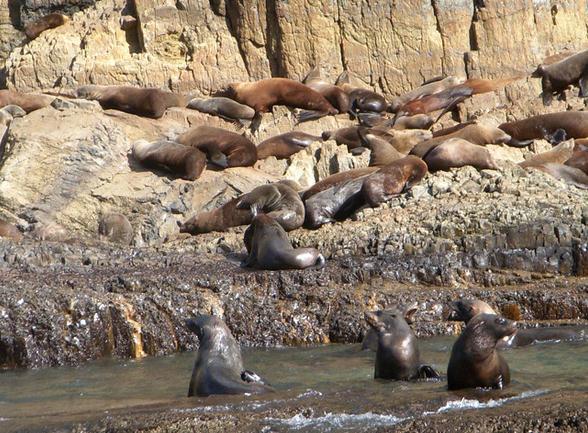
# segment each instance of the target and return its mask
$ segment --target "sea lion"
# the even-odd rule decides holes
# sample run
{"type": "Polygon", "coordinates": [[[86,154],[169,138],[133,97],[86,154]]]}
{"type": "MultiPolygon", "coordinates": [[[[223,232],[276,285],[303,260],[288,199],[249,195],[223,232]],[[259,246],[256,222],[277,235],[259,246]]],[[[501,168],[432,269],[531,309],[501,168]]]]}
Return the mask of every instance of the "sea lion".
{"type": "Polygon", "coordinates": [[[374,91],[354,86],[351,83],[350,77],[348,72],[344,71],[338,78],[335,84],[345,91],[349,98],[349,105],[350,111],[354,113],[361,112],[382,112],[386,110],[388,105],[384,97],[374,91]]]}
{"type": "Polygon", "coordinates": [[[381,167],[389,164],[396,160],[403,158],[405,155],[399,152],[387,141],[375,135],[367,133],[364,138],[365,140],[365,147],[370,150],[370,157],[369,166],[381,167]]]}
{"type": "Polygon", "coordinates": [[[245,232],[244,237],[244,242],[248,251],[248,255],[242,265],[246,267],[269,270],[290,269],[322,268],[325,264],[325,258],[315,248],[292,248],[291,244],[285,231],[277,222],[268,215],[263,214],[259,214],[254,217],[252,222],[245,232]]]}
{"type": "Polygon", "coordinates": [[[128,86],[110,86],[88,85],[77,88],[75,93],[77,98],[89,100],[97,100],[104,109],[114,109],[142,116],[154,118],[159,118],[163,116],[168,107],[186,107],[186,97],[168,91],[156,88],[143,88],[128,86]]]}
{"type": "Polygon", "coordinates": [[[453,346],[447,372],[448,382],[448,389],[452,390],[477,387],[501,389],[510,383],[510,373],[508,365],[504,359],[496,349],[497,344],[501,339],[512,335],[517,331],[516,322],[495,315],[482,313],[477,315],[471,319],[453,346]]]}
{"type": "Polygon", "coordinates": [[[427,83],[402,95],[392,98],[387,111],[396,112],[404,105],[414,100],[440,92],[448,88],[453,87],[464,82],[465,79],[454,76],[449,76],[445,78],[427,83]]]}
{"type": "Polygon", "coordinates": [[[551,113],[539,115],[516,121],[503,123],[498,127],[514,138],[521,141],[526,140],[543,139],[548,135],[553,134],[559,129],[565,130],[567,138],[583,138],[588,137],[588,112],[580,111],[566,111],[564,112],[551,113]]]}
{"type": "Polygon", "coordinates": [[[13,241],[18,241],[22,240],[23,236],[19,229],[15,225],[8,222],[0,219],[0,238],[5,238],[15,240],[13,241]]]}
{"type": "Polygon", "coordinates": [[[69,17],[58,13],[51,13],[40,18],[26,25],[24,30],[25,34],[30,41],[36,38],[43,32],[49,29],[55,28],[61,26],[69,21],[69,17]]]}
{"type": "Polygon", "coordinates": [[[314,67],[307,75],[303,81],[304,84],[316,91],[326,98],[332,106],[336,108],[341,113],[347,113],[350,109],[350,99],[346,92],[338,86],[329,83],[322,78],[318,67],[314,67]]]}
{"type": "Polygon", "coordinates": [[[258,144],[257,151],[258,159],[264,159],[270,156],[274,156],[278,159],[285,159],[304,149],[314,142],[317,141],[322,141],[322,137],[316,136],[299,131],[293,131],[282,134],[276,135],[265,140],[258,144]]]}
{"type": "Polygon", "coordinates": [[[323,131],[321,136],[323,140],[335,140],[338,145],[346,145],[349,149],[353,149],[362,146],[362,138],[359,132],[361,127],[354,126],[350,127],[341,128],[331,131],[323,131]]]}
{"type": "Polygon", "coordinates": [[[584,145],[578,144],[577,140],[572,154],[569,159],[565,161],[565,165],[578,169],[588,175],[588,148],[584,145]]]}
{"type": "Polygon", "coordinates": [[[451,138],[438,145],[425,155],[424,160],[431,172],[440,171],[447,171],[452,168],[457,168],[465,166],[472,166],[480,170],[485,169],[499,169],[497,165],[489,151],[484,147],[460,138],[451,138]]]}
{"type": "Polygon", "coordinates": [[[302,198],[304,201],[318,193],[334,186],[360,177],[364,177],[379,170],[379,167],[366,167],[362,168],[354,169],[333,174],[322,180],[316,183],[302,193],[302,198]]]}
{"type": "Polygon", "coordinates": [[[323,131],[322,136],[323,140],[335,140],[338,145],[346,145],[350,151],[365,146],[365,135],[369,133],[384,139],[390,143],[395,149],[404,154],[408,154],[412,148],[422,141],[430,139],[432,135],[431,131],[417,129],[397,130],[390,129],[386,130],[375,128],[370,129],[359,126],[354,126],[339,129],[332,131],[323,131]]]}
{"type": "Polygon", "coordinates": [[[409,155],[395,161],[383,167],[377,172],[371,175],[364,181],[360,192],[367,204],[372,207],[376,207],[394,197],[409,190],[412,186],[420,181],[427,174],[427,165],[420,158],[409,155]]]}
{"type": "Polygon", "coordinates": [[[198,149],[178,143],[170,141],[161,140],[149,143],[145,140],[139,140],[132,145],[132,154],[135,160],[144,166],[167,170],[173,174],[187,180],[195,180],[199,178],[206,165],[206,155],[198,149]]]}
{"type": "Polygon", "coordinates": [[[295,186],[291,181],[281,181],[276,183],[257,187],[250,192],[229,201],[222,206],[211,211],[198,214],[188,220],[180,226],[180,231],[193,234],[206,233],[213,231],[224,231],[229,228],[252,223],[253,215],[261,212],[267,214],[289,231],[301,226],[304,220],[305,211],[304,206],[295,186]]]}
{"type": "Polygon", "coordinates": [[[30,233],[30,235],[33,239],[43,241],[58,242],[62,242],[70,240],[71,238],[65,228],[58,224],[52,221],[46,221],[44,222],[39,222],[34,225],[33,229],[30,233]]]}
{"type": "Polygon", "coordinates": [[[408,323],[404,320],[404,316],[413,314],[417,307],[411,305],[412,312],[406,311],[402,313],[394,308],[386,311],[370,312],[365,312],[365,318],[367,322],[377,334],[378,340],[375,363],[374,378],[379,379],[409,380],[421,378],[438,378],[439,374],[430,366],[421,364],[419,351],[416,338],[408,323]]]}
{"type": "Polygon", "coordinates": [[[206,153],[209,160],[222,167],[231,167],[252,166],[257,160],[257,153],[255,145],[245,136],[223,129],[204,125],[200,125],[189,129],[177,138],[178,142],[185,145],[194,147],[206,153]]]}
{"type": "Polygon", "coordinates": [[[550,150],[536,155],[533,155],[524,161],[518,164],[523,168],[538,166],[547,163],[552,163],[563,164],[572,157],[574,150],[574,144],[573,139],[559,144],[550,150]]]}
{"type": "MultiPolygon", "coordinates": [[[[367,350],[376,351],[378,346],[378,334],[376,330],[370,326],[365,335],[362,341],[361,349],[362,351],[367,350]]],[[[407,324],[411,325],[413,322],[413,315],[417,310],[418,304],[414,303],[402,309],[404,318],[407,324]]],[[[389,315],[396,314],[397,310],[395,309],[387,309],[385,310],[377,311],[372,313],[379,316],[382,314],[389,315]]]]}
{"type": "Polygon", "coordinates": [[[130,245],[133,238],[133,230],[129,221],[125,215],[118,213],[107,213],[101,215],[99,219],[98,230],[99,237],[101,241],[108,241],[125,245],[130,245]]]}
{"type": "MultiPolygon", "coordinates": [[[[465,125],[463,128],[457,128],[443,135],[439,135],[428,140],[423,141],[414,147],[410,152],[413,155],[423,158],[433,149],[437,146],[450,139],[455,138],[461,138],[473,144],[481,145],[492,144],[509,144],[513,138],[501,129],[479,123],[465,125]]],[[[529,143],[524,143],[525,146],[529,143]]]]}
{"type": "Polygon", "coordinates": [[[316,111],[318,117],[325,115],[333,115],[338,113],[337,109],[332,106],[322,95],[304,84],[287,78],[269,78],[250,83],[246,82],[236,83],[229,84],[227,88],[218,92],[218,96],[226,96],[242,104],[250,106],[258,113],[264,113],[270,111],[274,105],[285,105],[290,107],[316,111]]]}
{"type": "Polygon", "coordinates": [[[548,65],[544,64],[538,66],[531,76],[535,78],[542,78],[542,97],[544,105],[548,106],[552,103],[554,93],[561,93],[571,85],[579,84],[580,92],[579,97],[588,97],[588,49],[548,65]]]}
{"type": "Polygon", "coordinates": [[[9,126],[13,119],[18,117],[22,117],[27,114],[22,108],[16,105],[6,105],[0,109],[0,125],[5,126],[9,126]]]}
{"type": "Polygon", "coordinates": [[[27,113],[49,106],[56,97],[42,94],[26,93],[22,93],[4,89],[5,90],[0,90],[0,109],[9,105],[15,105],[21,108],[27,113]]]}
{"type": "Polygon", "coordinates": [[[218,317],[207,315],[200,315],[195,318],[187,321],[187,327],[197,335],[199,340],[199,346],[189,386],[188,397],[197,396],[206,396],[218,394],[257,394],[273,392],[273,389],[262,380],[250,382],[251,377],[260,378],[244,368],[239,345],[224,322],[218,317]]]}
{"type": "MultiPolygon", "coordinates": [[[[570,327],[560,326],[555,327],[529,328],[517,329],[515,334],[502,339],[497,343],[497,348],[502,349],[520,347],[533,344],[538,342],[559,341],[577,341],[585,339],[588,335],[586,329],[570,329],[570,327]]],[[[450,304],[450,311],[446,320],[462,321],[466,324],[474,317],[479,314],[496,314],[495,310],[485,302],[477,299],[461,299],[450,304]]]]}
{"type": "Polygon", "coordinates": [[[255,110],[247,105],[241,104],[229,98],[223,97],[214,97],[206,99],[194,98],[188,102],[187,107],[205,113],[221,117],[222,118],[230,120],[236,120],[249,122],[255,117],[255,110]]]}
{"type": "Polygon", "coordinates": [[[389,118],[379,113],[358,113],[358,118],[361,126],[365,126],[373,129],[384,130],[388,130],[392,129],[396,130],[415,129],[419,129],[428,130],[434,123],[433,118],[425,114],[419,114],[412,116],[402,116],[397,119],[389,118]]]}
{"type": "Polygon", "coordinates": [[[539,170],[550,175],[554,178],[575,186],[581,189],[588,189],[588,176],[581,170],[571,166],[555,163],[543,163],[545,164],[534,165],[530,167],[539,170]]]}

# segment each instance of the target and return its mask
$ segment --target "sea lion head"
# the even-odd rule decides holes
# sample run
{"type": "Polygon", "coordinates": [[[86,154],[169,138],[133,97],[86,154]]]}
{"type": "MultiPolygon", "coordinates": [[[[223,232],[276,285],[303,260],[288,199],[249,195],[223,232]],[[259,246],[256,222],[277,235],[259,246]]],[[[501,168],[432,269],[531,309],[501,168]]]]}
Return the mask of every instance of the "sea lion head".
{"type": "Polygon", "coordinates": [[[229,83],[228,85],[223,88],[217,90],[213,95],[215,97],[225,97],[234,100],[236,96],[238,88],[240,87],[240,83],[229,83]]]}
{"type": "Polygon", "coordinates": [[[459,300],[451,303],[449,313],[447,316],[447,320],[454,321],[462,321],[467,324],[473,317],[479,314],[497,314],[490,305],[483,301],[475,299],[459,299],[459,300]]]}
{"type": "Polygon", "coordinates": [[[17,105],[11,104],[3,107],[2,110],[3,111],[9,114],[14,118],[21,117],[23,117],[27,114],[26,111],[19,106],[17,105]]]}
{"type": "Polygon", "coordinates": [[[364,316],[366,321],[377,333],[382,335],[395,333],[401,330],[409,329],[408,324],[413,323],[413,316],[419,306],[415,303],[408,305],[403,311],[396,308],[389,308],[385,310],[371,311],[366,312],[364,316]]]}
{"type": "Polygon", "coordinates": [[[540,64],[541,65],[538,65],[536,69],[531,75],[532,78],[540,78],[544,76],[545,70],[544,65],[540,64]]]}
{"type": "Polygon", "coordinates": [[[485,353],[495,350],[497,342],[503,338],[511,336],[515,334],[517,330],[517,322],[507,319],[495,314],[482,313],[475,316],[469,321],[463,333],[467,338],[467,351],[476,354],[482,355],[485,353]]]}
{"type": "Polygon", "coordinates": [[[221,338],[216,338],[225,335],[230,335],[230,332],[223,321],[219,318],[215,316],[202,314],[197,316],[194,318],[186,320],[186,324],[189,329],[196,334],[201,344],[206,340],[210,339],[219,340],[217,344],[221,344],[221,338]]]}

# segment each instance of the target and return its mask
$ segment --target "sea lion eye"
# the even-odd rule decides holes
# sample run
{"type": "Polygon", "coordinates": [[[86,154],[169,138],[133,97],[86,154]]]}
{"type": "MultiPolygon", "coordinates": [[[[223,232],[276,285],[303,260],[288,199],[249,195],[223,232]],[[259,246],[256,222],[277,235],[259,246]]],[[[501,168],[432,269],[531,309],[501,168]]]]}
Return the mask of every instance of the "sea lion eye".
{"type": "Polygon", "coordinates": [[[505,325],[506,323],[506,319],[502,318],[503,317],[499,317],[494,321],[499,325],[505,325]]]}

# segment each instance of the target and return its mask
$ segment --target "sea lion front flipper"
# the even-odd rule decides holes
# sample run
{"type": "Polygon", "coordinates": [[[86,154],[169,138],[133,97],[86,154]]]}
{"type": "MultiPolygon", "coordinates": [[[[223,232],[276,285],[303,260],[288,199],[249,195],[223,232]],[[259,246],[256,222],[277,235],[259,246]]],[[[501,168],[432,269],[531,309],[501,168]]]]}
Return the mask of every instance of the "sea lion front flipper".
{"type": "Polygon", "coordinates": [[[584,98],[588,98],[588,69],[587,67],[583,74],[580,78],[578,84],[580,89],[579,96],[584,98]]]}
{"type": "Polygon", "coordinates": [[[551,92],[549,92],[543,91],[541,95],[544,106],[550,106],[553,100],[553,96],[551,92]]]}
{"type": "Polygon", "coordinates": [[[235,378],[227,376],[225,371],[221,369],[214,369],[209,372],[211,382],[210,387],[214,390],[214,394],[257,394],[274,391],[270,386],[269,386],[259,382],[247,382],[240,379],[242,378],[235,378]]]}
{"type": "Polygon", "coordinates": [[[428,365],[420,365],[418,368],[417,372],[417,376],[419,379],[423,379],[432,378],[436,379],[440,378],[440,374],[432,367],[428,365]]]}
{"type": "Polygon", "coordinates": [[[527,140],[523,140],[521,141],[514,138],[510,138],[512,139],[505,144],[508,144],[509,146],[516,147],[520,147],[518,148],[526,147],[533,143],[534,141],[533,139],[527,140]]]}
{"type": "Polygon", "coordinates": [[[567,140],[567,133],[565,129],[559,128],[551,134],[549,134],[545,130],[544,136],[545,140],[546,140],[551,144],[555,146],[567,140]]]}
{"type": "Polygon", "coordinates": [[[244,382],[251,383],[258,383],[264,385],[271,386],[270,384],[257,374],[254,372],[250,370],[245,370],[241,372],[241,378],[244,382]]]}

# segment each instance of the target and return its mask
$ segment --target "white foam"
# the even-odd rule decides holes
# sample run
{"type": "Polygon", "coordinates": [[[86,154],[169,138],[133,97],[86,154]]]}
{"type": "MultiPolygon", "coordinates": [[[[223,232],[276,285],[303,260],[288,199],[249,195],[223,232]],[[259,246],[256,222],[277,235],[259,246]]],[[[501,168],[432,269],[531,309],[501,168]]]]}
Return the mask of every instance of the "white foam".
{"type": "Polygon", "coordinates": [[[453,410],[480,409],[498,407],[508,402],[537,396],[547,393],[549,391],[545,389],[543,390],[525,391],[519,395],[495,400],[491,399],[487,401],[481,402],[479,400],[463,398],[460,400],[449,401],[435,412],[425,412],[426,415],[445,412],[453,410]]]}
{"type": "Polygon", "coordinates": [[[322,432],[329,432],[334,429],[341,430],[358,431],[359,429],[366,430],[377,427],[390,426],[397,424],[409,418],[401,418],[391,415],[376,414],[368,412],[361,414],[348,414],[344,413],[336,414],[328,413],[320,417],[307,417],[302,414],[298,414],[288,419],[284,419],[266,418],[266,420],[275,424],[291,428],[293,430],[299,430],[307,428],[318,429],[322,432]]]}
{"type": "Polygon", "coordinates": [[[311,397],[320,396],[324,395],[320,392],[312,389],[308,389],[303,393],[298,395],[296,398],[302,398],[311,397]]]}

